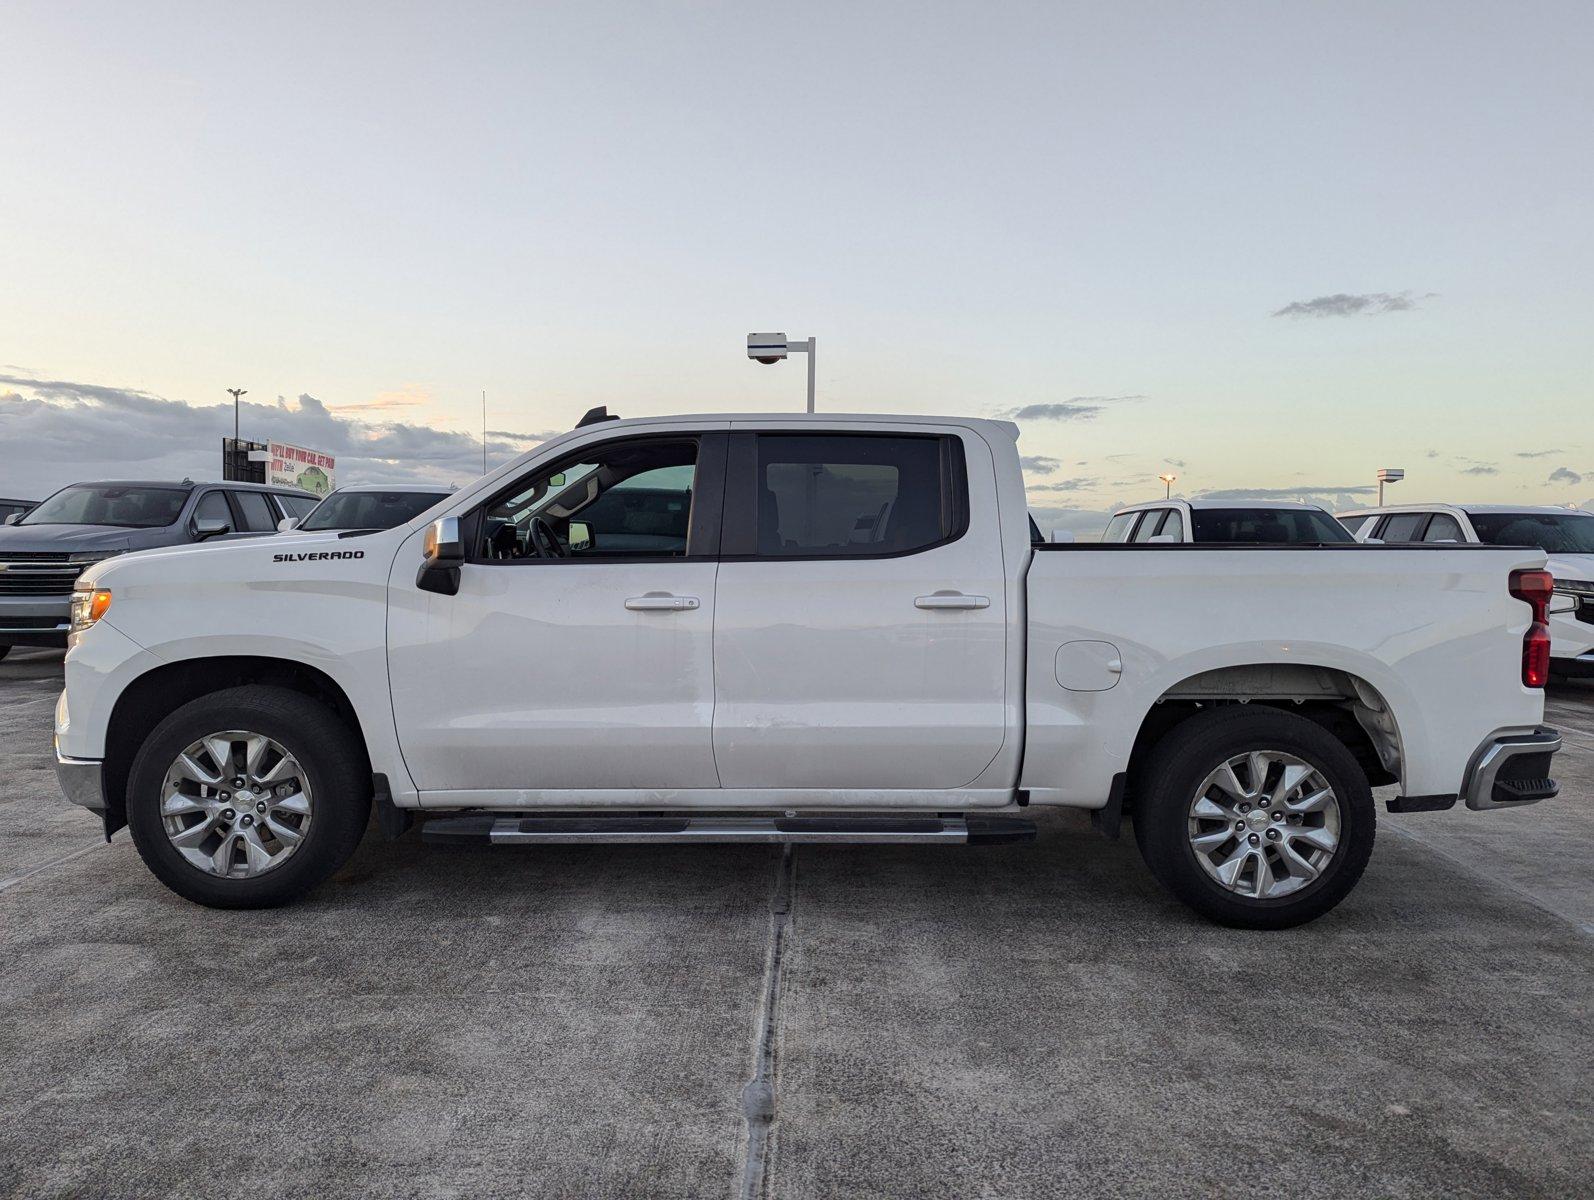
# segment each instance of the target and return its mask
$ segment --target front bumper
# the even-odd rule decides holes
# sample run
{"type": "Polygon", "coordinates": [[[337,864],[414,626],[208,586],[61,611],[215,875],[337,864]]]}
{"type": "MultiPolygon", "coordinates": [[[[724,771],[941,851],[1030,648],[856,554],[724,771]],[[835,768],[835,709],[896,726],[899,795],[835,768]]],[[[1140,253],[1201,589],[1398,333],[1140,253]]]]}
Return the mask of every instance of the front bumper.
{"type": "Polygon", "coordinates": [[[66,647],[70,624],[70,597],[39,597],[23,595],[0,595],[0,645],[66,647]]]}
{"type": "Polygon", "coordinates": [[[55,755],[55,765],[58,782],[62,792],[67,800],[103,815],[106,807],[103,782],[103,764],[100,760],[74,758],[64,755],[57,749],[55,755]]]}
{"type": "Polygon", "coordinates": [[[1534,731],[1495,735],[1478,748],[1468,766],[1461,793],[1469,809],[1484,810],[1517,807],[1556,795],[1559,785],[1549,777],[1551,758],[1562,746],[1560,735],[1553,729],[1540,727],[1534,731]]]}

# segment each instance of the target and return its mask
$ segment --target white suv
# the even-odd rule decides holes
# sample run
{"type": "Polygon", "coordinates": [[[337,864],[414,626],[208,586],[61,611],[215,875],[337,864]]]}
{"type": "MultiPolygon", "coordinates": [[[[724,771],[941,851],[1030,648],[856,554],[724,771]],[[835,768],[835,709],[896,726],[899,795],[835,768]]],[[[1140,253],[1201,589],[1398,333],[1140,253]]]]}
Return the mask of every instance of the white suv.
{"type": "Polygon", "coordinates": [[[1301,545],[1349,543],[1355,540],[1338,527],[1329,511],[1308,503],[1278,501],[1170,500],[1126,506],[1112,516],[1100,540],[1107,543],[1164,543],[1301,545]]]}
{"type": "Polygon", "coordinates": [[[1594,676],[1594,513],[1551,506],[1421,504],[1357,510],[1337,515],[1338,521],[1362,543],[1447,543],[1538,547],[1549,555],[1548,566],[1554,578],[1555,595],[1550,611],[1552,671],[1563,676],[1594,676]]]}

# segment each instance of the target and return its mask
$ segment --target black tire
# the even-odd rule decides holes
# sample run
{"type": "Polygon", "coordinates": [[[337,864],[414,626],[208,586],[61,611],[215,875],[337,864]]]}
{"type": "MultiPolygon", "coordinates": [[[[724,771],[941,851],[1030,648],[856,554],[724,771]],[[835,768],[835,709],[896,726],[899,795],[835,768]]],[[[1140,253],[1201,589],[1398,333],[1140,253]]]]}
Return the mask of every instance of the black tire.
{"type": "Polygon", "coordinates": [[[1180,724],[1157,744],[1140,778],[1143,782],[1134,803],[1133,828],[1143,857],[1155,877],[1179,899],[1208,918],[1225,925],[1257,929],[1281,929],[1308,922],[1332,909],[1352,890],[1368,862],[1375,838],[1376,810],[1365,772],[1352,753],[1333,735],[1309,719],[1266,707],[1234,705],[1208,710],[1180,724]],[[1286,895],[1270,899],[1251,898],[1228,890],[1201,867],[1190,841],[1189,814],[1202,782],[1225,761],[1253,750],[1284,751],[1317,769],[1334,790],[1339,806],[1339,845],[1317,879],[1286,895]]]}
{"type": "Polygon", "coordinates": [[[283,904],[308,892],[344,865],[359,844],[368,822],[372,796],[371,776],[360,743],[340,717],[314,699],[284,688],[250,685],[206,695],[185,704],[160,722],[145,740],[134,761],[127,789],[127,818],[134,844],[151,871],[174,892],[196,903],[217,908],[264,908],[283,904]],[[236,729],[261,733],[285,746],[300,763],[314,798],[313,818],[304,840],[287,860],[252,878],[226,878],[208,873],[189,863],[167,837],[160,814],[160,795],[166,771],[184,749],[207,734],[236,729]]]}

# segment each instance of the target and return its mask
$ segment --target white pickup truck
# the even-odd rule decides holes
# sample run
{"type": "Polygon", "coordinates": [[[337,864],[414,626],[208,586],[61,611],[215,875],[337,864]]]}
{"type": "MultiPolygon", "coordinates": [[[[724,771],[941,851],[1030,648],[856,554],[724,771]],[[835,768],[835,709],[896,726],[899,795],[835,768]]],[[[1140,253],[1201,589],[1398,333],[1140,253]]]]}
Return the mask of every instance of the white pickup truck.
{"type": "Polygon", "coordinates": [[[943,417],[804,415],[678,416],[618,422],[596,410],[579,425],[394,529],[300,535],[126,555],[91,567],[80,581],[55,728],[59,778],[67,797],[103,814],[107,834],[126,822],[148,867],[178,894],[208,905],[245,908],[281,903],[317,885],[348,859],[371,822],[395,835],[423,813],[423,837],[491,842],[977,842],[1034,836],[1027,809],[1047,804],[1089,809],[1112,836],[1127,813],[1148,866],[1173,893],[1214,920],[1250,927],[1292,926],[1332,908],[1359,878],[1375,840],[1372,785],[1396,784],[1393,810],[1515,807],[1555,794],[1549,766],[1560,739],[1541,724],[1549,580],[1542,551],[1481,546],[1033,544],[1013,425],[943,417]]]}

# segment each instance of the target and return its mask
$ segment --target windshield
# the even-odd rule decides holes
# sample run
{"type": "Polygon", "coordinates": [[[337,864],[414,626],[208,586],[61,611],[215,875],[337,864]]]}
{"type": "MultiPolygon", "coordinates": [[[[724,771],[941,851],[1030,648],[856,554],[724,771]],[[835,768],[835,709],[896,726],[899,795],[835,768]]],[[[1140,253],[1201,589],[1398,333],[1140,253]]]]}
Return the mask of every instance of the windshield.
{"type": "Polygon", "coordinates": [[[106,485],[74,485],[62,490],[41,503],[18,523],[24,525],[92,525],[134,528],[164,527],[177,521],[189,493],[186,488],[172,488],[106,485]]]}
{"type": "Polygon", "coordinates": [[[334,492],[315,507],[298,528],[302,530],[389,529],[408,521],[446,497],[448,492],[376,491],[334,492]]]}
{"type": "Polygon", "coordinates": [[[1273,544],[1354,543],[1355,539],[1344,527],[1325,512],[1312,509],[1197,509],[1191,512],[1193,541],[1199,542],[1256,543],[1273,544]]]}
{"type": "Polygon", "coordinates": [[[1533,546],[1550,553],[1594,553],[1594,514],[1570,512],[1564,513],[1519,513],[1477,512],[1469,516],[1479,540],[1487,544],[1507,546],[1533,546]]]}

